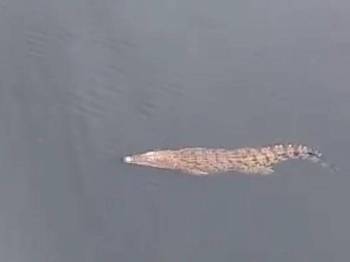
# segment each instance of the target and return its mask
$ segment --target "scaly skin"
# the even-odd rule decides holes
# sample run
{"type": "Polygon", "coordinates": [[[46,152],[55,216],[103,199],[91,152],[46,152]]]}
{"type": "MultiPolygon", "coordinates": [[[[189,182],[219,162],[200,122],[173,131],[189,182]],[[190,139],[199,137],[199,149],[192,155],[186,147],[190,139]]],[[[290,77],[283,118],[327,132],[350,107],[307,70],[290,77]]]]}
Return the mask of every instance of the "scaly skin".
{"type": "Polygon", "coordinates": [[[296,144],[277,144],[256,148],[249,148],[249,147],[232,150],[223,149],[195,148],[186,148],[175,150],[168,150],[152,151],[140,154],[124,157],[124,162],[133,164],[166,169],[179,170],[185,173],[193,175],[209,175],[231,171],[235,171],[247,174],[266,175],[273,173],[273,166],[281,162],[291,159],[306,159],[315,162],[319,162],[324,166],[330,166],[321,159],[321,154],[314,150],[304,145],[296,144]]]}

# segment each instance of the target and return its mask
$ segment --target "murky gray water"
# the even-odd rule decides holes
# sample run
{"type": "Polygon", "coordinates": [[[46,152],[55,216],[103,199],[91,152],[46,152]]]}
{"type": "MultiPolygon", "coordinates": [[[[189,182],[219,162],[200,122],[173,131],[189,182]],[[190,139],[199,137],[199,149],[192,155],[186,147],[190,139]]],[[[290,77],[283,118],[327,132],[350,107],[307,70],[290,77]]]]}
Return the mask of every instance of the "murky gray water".
{"type": "Polygon", "coordinates": [[[348,151],[350,147],[350,32],[350,4],[345,1],[204,1],[53,1],[35,0],[17,1],[1,0],[0,6],[0,256],[2,261],[223,261],[345,261],[349,258],[350,227],[348,151]],[[317,147],[342,170],[336,175],[310,163],[299,161],[279,165],[275,176],[253,177],[239,175],[197,178],[184,176],[178,173],[124,165],[120,160],[123,155],[156,148],[189,146],[230,147],[253,146],[285,141],[300,142],[317,147]]]}

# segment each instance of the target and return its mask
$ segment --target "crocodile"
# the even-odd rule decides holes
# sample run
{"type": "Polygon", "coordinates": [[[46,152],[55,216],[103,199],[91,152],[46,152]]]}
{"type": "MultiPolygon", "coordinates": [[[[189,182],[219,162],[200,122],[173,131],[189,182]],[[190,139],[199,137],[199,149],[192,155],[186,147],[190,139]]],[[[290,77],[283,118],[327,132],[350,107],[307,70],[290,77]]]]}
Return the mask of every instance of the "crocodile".
{"type": "Polygon", "coordinates": [[[258,147],[246,147],[235,149],[192,147],[170,150],[163,150],[153,151],[127,156],[122,159],[126,163],[164,169],[177,170],[190,175],[202,176],[211,175],[228,172],[238,172],[246,174],[263,175],[268,175],[274,172],[273,167],[277,164],[292,159],[299,159],[308,160],[329,168],[333,171],[336,171],[336,167],[324,160],[321,153],[308,146],[301,144],[275,144],[258,147]]]}

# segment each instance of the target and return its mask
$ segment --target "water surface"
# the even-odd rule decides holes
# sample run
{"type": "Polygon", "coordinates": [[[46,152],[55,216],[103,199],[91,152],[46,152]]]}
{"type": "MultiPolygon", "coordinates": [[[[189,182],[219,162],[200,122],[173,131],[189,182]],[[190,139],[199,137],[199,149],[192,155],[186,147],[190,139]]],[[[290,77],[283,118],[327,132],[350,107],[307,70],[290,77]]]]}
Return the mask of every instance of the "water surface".
{"type": "Polygon", "coordinates": [[[42,1],[38,0],[16,1],[3,0],[0,4],[0,122],[0,253],[4,261],[293,261],[345,261],[349,256],[350,228],[348,158],[350,123],[349,83],[350,53],[350,5],[344,1],[266,1],[144,1],[42,1]],[[124,155],[159,148],[191,146],[226,147],[256,146],[276,142],[299,142],[318,147],[329,159],[340,167],[341,172],[335,175],[315,165],[300,161],[283,164],[277,168],[276,175],[256,178],[239,175],[200,178],[184,176],[174,172],[127,166],[120,161],[124,155]]]}

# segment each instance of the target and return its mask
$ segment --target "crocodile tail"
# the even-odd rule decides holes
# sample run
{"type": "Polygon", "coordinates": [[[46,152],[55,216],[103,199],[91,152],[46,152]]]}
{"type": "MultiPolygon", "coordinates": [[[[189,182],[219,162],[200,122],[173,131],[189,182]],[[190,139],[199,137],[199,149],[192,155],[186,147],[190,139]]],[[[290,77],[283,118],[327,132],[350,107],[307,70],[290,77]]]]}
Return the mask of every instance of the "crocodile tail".
{"type": "Polygon", "coordinates": [[[338,170],[338,168],[333,164],[327,161],[324,157],[320,152],[316,150],[311,149],[309,150],[308,150],[306,159],[311,161],[312,162],[320,164],[320,165],[329,169],[334,172],[337,172],[338,170]]]}

